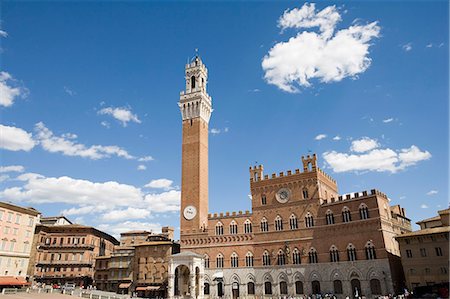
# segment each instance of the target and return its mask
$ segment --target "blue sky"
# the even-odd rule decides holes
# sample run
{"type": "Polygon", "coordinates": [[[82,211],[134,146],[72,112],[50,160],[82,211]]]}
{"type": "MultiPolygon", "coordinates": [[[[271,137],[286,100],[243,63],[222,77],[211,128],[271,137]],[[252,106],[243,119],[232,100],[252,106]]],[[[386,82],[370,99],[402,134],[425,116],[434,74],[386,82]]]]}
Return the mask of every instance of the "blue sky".
{"type": "Polygon", "coordinates": [[[276,1],[270,2],[18,2],[4,1],[1,5],[1,74],[0,79],[1,147],[0,200],[37,208],[46,216],[64,214],[74,221],[98,227],[116,235],[127,229],[158,229],[163,225],[179,226],[179,190],[181,170],[181,117],[176,103],[184,86],[184,65],[197,49],[209,70],[208,93],[212,96],[214,111],[211,118],[209,139],[210,211],[250,210],[248,167],[256,162],[264,165],[266,174],[300,168],[300,157],[311,152],[318,153],[320,167],[335,178],[342,194],[376,188],[386,193],[394,204],[401,204],[414,222],[433,215],[448,206],[448,84],[449,80],[448,41],[449,6],[447,1],[375,2],[322,2],[314,3],[276,1]]]}

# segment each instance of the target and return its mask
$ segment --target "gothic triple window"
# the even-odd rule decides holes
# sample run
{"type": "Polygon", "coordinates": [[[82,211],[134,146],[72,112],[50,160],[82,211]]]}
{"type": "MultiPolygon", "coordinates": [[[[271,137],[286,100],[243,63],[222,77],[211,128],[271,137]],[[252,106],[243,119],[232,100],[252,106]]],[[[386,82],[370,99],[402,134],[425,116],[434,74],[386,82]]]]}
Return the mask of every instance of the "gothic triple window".
{"type": "Polygon", "coordinates": [[[363,204],[361,204],[359,209],[360,217],[361,220],[368,219],[369,217],[369,211],[367,205],[363,204]]]}
{"type": "Polygon", "coordinates": [[[230,225],[229,231],[230,229],[230,234],[237,234],[238,232],[238,228],[237,223],[233,220],[230,225]]]}
{"type": "Polygon", "coordinates": [[[252,224],[250,220],[248,218],[244,223],[244,232],[247,233],[252,233],[252,224]]]}
{"type": "Polygon", "coordinates": [[[261,197],[261,203],[262,205],[266,205],[267,203],[266,195],[263,194],[261,197]]]}
{"type": "Polygon", "coordinates": [[[293,214],[291,214],[289,221],[290,225],[290,229],[293,230],[298,229],[298,222],[297,217],[293,214]]]}
{"type": "Polygon", "coordinates": [[[301,264],[301,255],[298,249],[296,247],[293,251],[293,264],[301,264]]]}
{"type": "Polygon", "coordinates": [[[276,231],[280,231],[283,230],[283,223],[282,219],[278,214],[277,217],[275,219],[275,229],[276,231]]]}
{"type": "Polygon", "coordinates": [[[224,259],[222,254],[220,253],[219,253],[216,258],[216,268],[223,268],[224,264],[224,259]]]}
{"type": "Polygon", "coordinates": [[[215,231],[216,235],[223,235],[223,224],[220,222],[218,222],[215,227],[215,231]]]}
{"type": "Polygon", "coordinates": [[[348,262],[349,261],[355,261],[357,260],[356,251],[356,250],[353,244],[349,244],[347,247],[348,262]]]}
{"type": "Polygon", "coordinates": [[[285,253],[281,250],[279,250],[277,258],[277,265],[285,265],[286,263],[286,258],[285,253]]]}
{"type": "Polygon", "coordinates": [[[236,268],[239,267],[239,262],[238,264],[239,260],[238,256],[234,251],[233,254],[231,256],[231,266],[232,268],[236,268]]]}
{"type": "Polygon", "coordinates": [[[270,255],[268,251],[265,251],[263,254],[263,266],[269,266],[271,263],[270,259],[270,255]]]}
{"type": "Polygon", "coordinates": [[[350,222],[351,220],[351,215],[350,210],[346,207],[344,207],[342,211],[342,216],[343,222],[350,222]]]}
{"type": "Polygon", "coordinates": [[[317,251],[313,248],[311,248],[308,254],[309,258],[309,262],[310,264],[317,263],[318,263],[318,258],[317,251]]]}
{"type": "Polygon", "coordinates": [[[339,262],[339,252],[336,247],[336,246],[333,245],[330,249],[330,261],[333,262],[339,262]]]}
{"type": "Polygon", "coordinates": [[[253,267],[254,263],[254,258],[252,253],[250,252],[249,251],[246,255],[246,267],[253,267]]]}
{"type": "Polygon", "coordinates": [[[326,224],[329,225],[334,224],[335,222],[333,212],[330,210],[328,210],[326,214],[326,224]]]}
{"type": "Polygon", "coordinates": [[[263,218],[261,221],[261,231],[264,232],[268,232],[269,230],[268,223],[266,218],[263,218]]]}
{"type": "Polygon", "coordinates": [[[309,212],[308,212],[305,218],[305,226],[308,227],[313,227],[314,225],[314,219],[311,213],[309,212]]]}
{"type": "Polygon", "coordinates": [[[372,259],[376,259],[376,253],[374,245],[369,241],[366,245],[365,248],[366,255],[366,259],[370,260],[372,259]]]}

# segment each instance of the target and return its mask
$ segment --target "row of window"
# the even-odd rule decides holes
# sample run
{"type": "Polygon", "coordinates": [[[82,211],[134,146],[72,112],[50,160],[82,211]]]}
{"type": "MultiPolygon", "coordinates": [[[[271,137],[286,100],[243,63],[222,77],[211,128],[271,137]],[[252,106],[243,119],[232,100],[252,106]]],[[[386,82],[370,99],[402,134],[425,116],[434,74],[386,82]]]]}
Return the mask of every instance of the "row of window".
{"type": "MultiPolygon", "coordinates": [[[[370,279],[370,288],[371,294],[376,295],[382,295],[381,282],[377,279],[370,279]]],[[[334,280],[333,282],[334,294],[343,294],[343,284],[341,280],[334,280]]],[[[267,280],[264,284],[264,295],[273,295],[273,283],[267,280]]],[[[313,294],[321,294],[321,289],[320,282],[316,280],[311,282],[311,288],[313,294]]],[[[295,294],[297,295],[304,294],[304,285],[302,281],[297,280],[295,283],[295,294]]],[[[288,295],[288,285],[286,281],[281,281],[279,284],[279,295],[288,295]]],[[[247,295],[255,295],[255,282],[247,282],[247,295]]],[[[351,289],[358,289],[360,295],[361,293],[360,280],[354,279],[350,282],[351,286],[351,289]]],[[[222,297],[224,294],[224,287],[222,282],[217,282],[217,296],[222,297]]],[[[204,294],[209,296],[210,292],[210,285],[207,281],[204,284],[204,294]]],[[[239,286],[237,283],[233,283],[232,287],[234,291],[235,290],[239,290],[239,286]]]]}
{"type": "Polygon", "coordinates": [[[82,271],[82,268],[84,267],[77,267],[79,268],[73,267],[49,267],[44,266],[42,267],[38,267],[36,268],[37,272],[73,272],[79,270],[77,271],[82,271]]]}
{"type": "MultiPolygon", "coordinates": [[[[435,247],[435,252],[436,256],[443,256],[443,252],[441,247],[435,247]]],[[[423,257],[427,257],[427,252],[426,248],[420,248],[420,256],[423,257]]],[[[413,257],[413,253],[411,249],[407,249],[406,252],[406,256],[407,258],[411,258],[413,257]]]]}
{"type": "MultiPolygon", "coordinates": [[[[295,214],[291,214],[289,218],[289,227],[292,231],[299,228],[297,216],[295,214]]],[[[365,204],[361,204],[359,209],[360,219],[363,220],[369,218],[369,212],[368,208],[365,204]]],[[[346,223],[352,221],[351,214],[350,210],[345,206],[342,211],[342,222],[346,223]]],[[[274,226],[276,231],[283,231],[283,220],[281,216],[277,215],[275,219],[274,226]]],[[[308,212],[305,217],[305,227],[309,228],[314,226],[314,218],[312,214],[308,212]]],[[[335,224],[335,218],[333,212],[329,209],[326,214],[326,225],[335,224]]],[[[264,216],[260,224],[260,228],[261,232],[269,232],[269,225],[267,220],[264,216]]],[[[229,229],[229,234],[238,234],[238,227],[237,222],[233,220],[230,224],[229,229]]],[[[244,233],[252,233],[252,223],[248,218],[244,223],[244,233]]],[[[224,233],[223,225],[221,222],[217,222],[215,229],[215,235],[223,235],[224,233]]]]}
{"type": "Polygon", "coordinates": [[[28,241],[24,242],[22,247],[21,251],[19,251],[21,247],[17,248],[16,243],[18,243],[14,239],[9,241],[6,239],[4,239],[0,241],[0,251],[20,252],[24,253],[28,253],[30,248],[30,243],[29,245],[28,241]]]}
{"type": "MultiPolygon", "coordinates": [[[[440,267],[439,271],[433,271],[429,268],[425,268],[423,271],[424,274],[431,274],[431,272],[437,272],[441,274],[447,274],[448,272],[448,268],[443,266],[444,267],[440,267]]],[[[417,274],[418,271],[415,269],[411,268],[410,270],[409,268],[409,273],[413,275],[416,274],[417,274]]]]}
{"type": "MultiPolygon", "coordinates": [[[[83,253],[67,253],[63,254],[57,253],[53,253],[49,254],[50,261],[63,261],[61,260],[68,261],[82,261],[83,259],[83,253]]],[[[48,256],[47,253],[41,253],[42,255],[42,261],[46,261],[48,256]]]]}
{"type": "MultiPolygon", "coordinates": [[[[276,257],[276,265],[284,265],[290,263],[289,258],[291,257],[288,252],[280,249],[276,257]]],[[[365,252],[365,258],[368,260],[376,259],[376,251],[374,246],[371,242],[367,242],[364,250],[365,252]]],[[[329,254],[329,258],[326,262],[340,262],[340,253],[334,244],[330,249],[329,254]]],[[[349,244],[346,251],[347,261],[356,261],[358,258],[356,249],[353,244],[349,244]]],[[[319,263],[318,255],[315,248],[311,248],[308,253],[308,260],[310,264],[319,263]]],[[[292,264],[301,264],[301,258],[303,254],[295,247],[292,253],[292,264]]],[[[262,260],[263,266],[271,266],[273,258],[267,250],[263,253],[262,260]]],[[[248,252],[245,257],[245,267],[254,267],[254,257],[252,252],[248,252]]],[[[230,267],[235,268],[239,267],[239,256],[234,251],[230,258],[230,267]]],[[[220,252],[216,257],[216,268],[224,268],[224,256],[220,252]]],[[[210,260],[208,255],[205,255],[204,260],[205,268],[210,268],[210,260]]]]}
{"type": "MultiPolygon", "coordinates": [[[[263,205],[267,205],[267,198],[265,194],[264,194],[262,195],[261,196],[261,204],[263,205]]],[[[303,199],[309,199],[309,195],[308,190],[305,189],[302,191],[303,199]]]]}
{"type": "MultiPolygon", "coordinates": [[[[58,245],[68,244],[72,244],[76,245],[81,244],[85,244],[85,238],[83,237],[71,237],[67,238],[61,237],[60,238],[55,237],[53,238],[41,236],[41,242],[46,244],[47,245],[53,245],[60,244],[58,245]],[[63,242],[66,240],[66,243],[63,242]],[[59,238],[59,242],[58,241],[59,238]]],[[[94,244],[94,240],[92,240],[92,245],[94,244]]]]}

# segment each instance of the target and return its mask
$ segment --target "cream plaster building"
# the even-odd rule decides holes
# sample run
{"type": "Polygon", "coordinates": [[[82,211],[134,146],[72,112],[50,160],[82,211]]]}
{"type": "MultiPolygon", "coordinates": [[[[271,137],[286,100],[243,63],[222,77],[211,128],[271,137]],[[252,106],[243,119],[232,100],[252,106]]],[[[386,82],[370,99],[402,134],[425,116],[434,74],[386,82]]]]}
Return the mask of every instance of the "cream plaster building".
{"type": "Polygon", "coordinates": [[[26,277],[30,256],[31,249],[36,223],[38,223],[40,218],[40,212],[32,208],[26,208],[0,201],[0,277],[9,276],[15,276],[26,277]]]}

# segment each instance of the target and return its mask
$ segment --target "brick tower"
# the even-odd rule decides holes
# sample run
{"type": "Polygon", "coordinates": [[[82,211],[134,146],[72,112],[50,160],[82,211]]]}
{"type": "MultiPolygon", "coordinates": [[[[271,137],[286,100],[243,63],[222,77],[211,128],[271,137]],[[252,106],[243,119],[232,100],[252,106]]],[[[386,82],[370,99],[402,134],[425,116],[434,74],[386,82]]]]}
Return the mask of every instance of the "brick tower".
{"type": "Polygon", "coordinates": [[[208,219],[208,125],[212,110],[212,104],[211,99],[206,90],[208,70],[197,55],[192,61],[185,66],[185,78],[186,84],[185,91],[180,92],[180,99],[178,104],[180,108],[182,117],[182,172],[180,230],[180,236],[182,240],[184,235],[201,232],[207,227],[208,219]]]}

